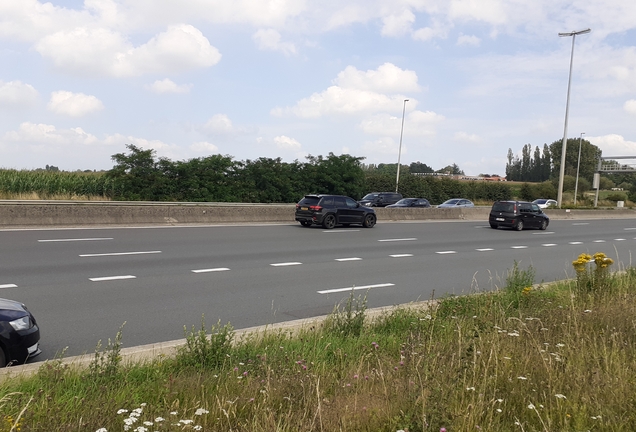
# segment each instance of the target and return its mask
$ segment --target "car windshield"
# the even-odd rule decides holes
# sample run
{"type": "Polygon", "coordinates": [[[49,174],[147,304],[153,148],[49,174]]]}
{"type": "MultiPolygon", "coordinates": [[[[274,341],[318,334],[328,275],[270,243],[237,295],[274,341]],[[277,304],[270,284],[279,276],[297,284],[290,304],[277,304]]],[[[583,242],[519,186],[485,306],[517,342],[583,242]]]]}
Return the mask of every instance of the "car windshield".
{"type": "Polygon", "coordinates": [[[406,199],[402,199],[396,202],[396,205],[406,205],[410,204],[415,200],[410,198],[404,198],[406,199]]]}
{"type": "Polygon", "coordinates": [[[457,199],[450,199],[452,200],[448,200],[442,204],[456,204],[461,200],[457,199]]]}
{"type": "Polygon", "coordinates": [[[538,199],[534,201],[533,202],[533,203],[538,204],[544,204],[549,200],[545,199],[538,199]]]}
{"type": "Polygon", "coordinates": [[[378,194],[367,194],[361,199],[364,200],[372,200],[378,197],[378,194]]]}

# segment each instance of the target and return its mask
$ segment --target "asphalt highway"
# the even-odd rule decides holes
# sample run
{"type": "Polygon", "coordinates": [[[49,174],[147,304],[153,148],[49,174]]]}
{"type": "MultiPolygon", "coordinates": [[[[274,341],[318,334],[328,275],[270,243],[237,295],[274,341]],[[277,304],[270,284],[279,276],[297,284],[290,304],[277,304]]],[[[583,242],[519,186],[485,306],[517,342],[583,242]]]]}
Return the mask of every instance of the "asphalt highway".
{"type": "Polygon", "coordinates": [[[353,292],[366,298],[370,308],[504,287],[507,270],[517,262],[522,270],[531,265],[536,271],[536,282],[548,282],[573,276],[572,261],[581,253],[604,252],[615,260],[614,269],[632,265],[632,251],[636,251],[636,219],[552,221],[547,231],[490,229],[486,221],[379,223],[373,228],[347,227],[327,231],[319,227],[305,228],[298,224],[236,225],[125,228],[0,230],[0,297],[23,301],[35,315],[40,326],[42,354],[36,360],[52,359],[62,351],[67,356],[93,352],[99,340],[106,344],[123,324],[123,346],[127,347],[184,338],[184,328],[200,327],[203,316],[206,325],[231,323],[236,329],[327,314],[353,292]]]}

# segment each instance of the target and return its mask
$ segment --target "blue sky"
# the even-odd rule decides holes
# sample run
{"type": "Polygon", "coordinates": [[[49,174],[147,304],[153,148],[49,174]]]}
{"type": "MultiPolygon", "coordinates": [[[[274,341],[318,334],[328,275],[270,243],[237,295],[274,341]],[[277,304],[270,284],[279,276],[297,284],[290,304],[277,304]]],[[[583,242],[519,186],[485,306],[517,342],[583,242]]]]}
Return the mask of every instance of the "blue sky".
{"type": "Polygon", "coordinates": [[[177,161],[219,153],[243,160],[265,157],[304,161],[305,155],[350,154],[372,164],[397,162],[404,98],[406,105],[401,162],[421,161],[437,170],[455,162],[468,174],[504,174],[508,147],[519,153],[524,144],[541,147],[563,137],[568,71],[573,38],[560,38],[557,33],[592,28],[592,33],[576,37],[568,135],[578,138],[581,132],[607,156],[636,156],[636,2],[621,0],[337,0],[160,0],[56,0],[46,3],[35,0],[0,0],[0,168],[32,169],[52,164],[66,170],[112,168],[111,155],[125,151],[126,143],[156,150],[157,154],[177,161]]]}

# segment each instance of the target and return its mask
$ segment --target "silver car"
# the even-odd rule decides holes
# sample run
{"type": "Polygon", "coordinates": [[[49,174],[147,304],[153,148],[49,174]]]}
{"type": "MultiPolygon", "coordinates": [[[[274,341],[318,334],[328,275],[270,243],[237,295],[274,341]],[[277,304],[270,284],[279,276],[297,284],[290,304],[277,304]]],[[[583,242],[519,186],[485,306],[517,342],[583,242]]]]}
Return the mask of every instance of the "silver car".
{"type": "Polygon", "coordinates": [[[436,207],[441,208],[453,208],[470,207],[474,207],[474,203],[469,200],[465,199],[457,198],[453,198],[455,199],[450,199],[441,204],[436,207]]]}

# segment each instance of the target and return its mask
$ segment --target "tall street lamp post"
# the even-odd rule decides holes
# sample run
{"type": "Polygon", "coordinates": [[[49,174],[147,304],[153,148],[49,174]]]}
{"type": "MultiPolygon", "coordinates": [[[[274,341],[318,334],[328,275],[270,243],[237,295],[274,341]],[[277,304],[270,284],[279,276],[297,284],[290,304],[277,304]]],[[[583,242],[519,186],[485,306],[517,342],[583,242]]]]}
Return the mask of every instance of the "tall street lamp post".
{"type": "Polygon", "coordinates": [[[577,171],[575,184],[574,201],[574,205],[576,205],[577,194],[578,188],[579,170],[580,166],[581,150],[582,137],[585,133],[586,132],[582,132],[580,135],[579,146],[578,158],[577,167],[577,171]]]}
{"type": "Polygon", "coordinates": [[[572,71],[574,49],[575,37],[578,35],[585,34],[591,32],[590,28],[583,30],[557,34],[562,37],[572,36],[572,46],[570,64],[568,84],[567,93],[566,108],[564,130],[564,134],[562,144],[562,150],[560,170],[557,203],[557,205],[560,209],[562,204],[562,199],[564,176],[566,153],[568,119],[570,96],[570,91],[572,71]]]}
{"type": "Polygon", "coordinates": [[[398,192],[398,188],[400,172],[401,149],[402,145],[403,130],[404,126],[405,108],[406,102],[410,100],[406,99],[405,98],[403,105],[403,112],[401,129],[400,136],[399,146],[398,161],[397,167],[396,186],[396,190],[395,188],[396,193],[398,192]]]}

